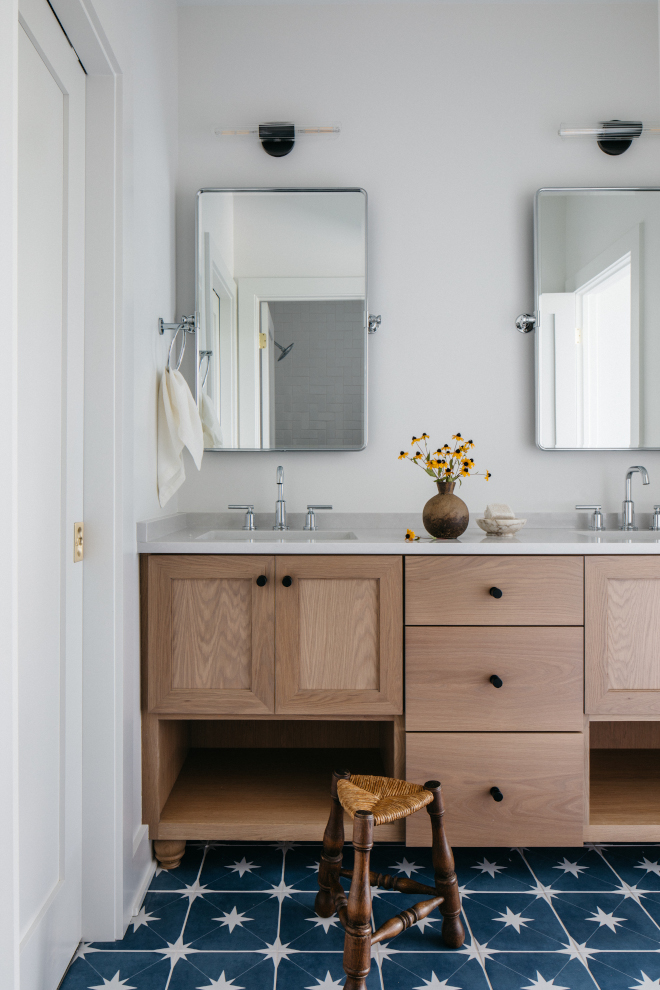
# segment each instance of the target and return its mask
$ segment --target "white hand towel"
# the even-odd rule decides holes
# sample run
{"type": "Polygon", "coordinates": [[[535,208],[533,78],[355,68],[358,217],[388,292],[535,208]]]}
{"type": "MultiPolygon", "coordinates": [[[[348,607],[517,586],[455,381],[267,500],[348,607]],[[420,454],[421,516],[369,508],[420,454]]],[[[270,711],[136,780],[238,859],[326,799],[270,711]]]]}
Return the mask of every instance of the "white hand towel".
{"type": "Polygon", "coordinates": [[[223,446],[221,427],[212,402],[208,395],[202,390],[200,404],[200,414],[203,430],[204,448],[214,448],[223,446]]]}
{"type": "Polygon", "coordinates": [[[197,469],[200,469],[204,450],[203,431],[198,409],[187,384],[180,372],[166,370],[163,373],[160,384],[158,402],[158,444],[157,449],[158,471],[158,490],[160,506],[164,506],[185,480],[185,473],[182,454],[184,446],[190,451],[197,469]]]}

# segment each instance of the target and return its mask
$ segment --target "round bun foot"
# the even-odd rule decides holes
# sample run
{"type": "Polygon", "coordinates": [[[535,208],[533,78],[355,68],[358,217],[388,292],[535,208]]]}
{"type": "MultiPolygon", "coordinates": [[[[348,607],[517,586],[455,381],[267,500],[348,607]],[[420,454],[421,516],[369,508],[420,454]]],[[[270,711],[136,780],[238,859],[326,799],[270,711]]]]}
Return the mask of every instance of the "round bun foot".
{"type": "Polygon", "coordinates": [[[184,854],[186,844],[185,840],[154,840],[153,844],[155,856],[160,866],[166,870],[174,869],[178,867],[184,854]]]}

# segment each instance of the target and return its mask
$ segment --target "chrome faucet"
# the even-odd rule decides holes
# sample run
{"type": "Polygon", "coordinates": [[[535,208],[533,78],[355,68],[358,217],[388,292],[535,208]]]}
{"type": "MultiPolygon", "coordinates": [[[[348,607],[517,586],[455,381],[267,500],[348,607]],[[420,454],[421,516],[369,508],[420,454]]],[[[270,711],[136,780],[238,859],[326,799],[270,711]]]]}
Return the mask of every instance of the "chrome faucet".
{"type": "Polygon", "coordinates": [[[275,523],[272,529],[281,531],[289,529],[286,516],[286,503],[283,497],[283,466],[278,466],[276,475],[277,491],[278,496],[275,508],[275,523]]]}
{"type": "Polygon", "coordinates": [[[622,521],[621,530],[626,531],[633,531],[637,530],[635,523],[634,503],[631,496],[631,487],[632,477],[634,473],[640,473],[642,477],[642,482],[645,486],[649,484],[649,476],[645,466],[637,465],[629,468],[626,475],[625,488],[625,498],[622,508],[622,521]]]}

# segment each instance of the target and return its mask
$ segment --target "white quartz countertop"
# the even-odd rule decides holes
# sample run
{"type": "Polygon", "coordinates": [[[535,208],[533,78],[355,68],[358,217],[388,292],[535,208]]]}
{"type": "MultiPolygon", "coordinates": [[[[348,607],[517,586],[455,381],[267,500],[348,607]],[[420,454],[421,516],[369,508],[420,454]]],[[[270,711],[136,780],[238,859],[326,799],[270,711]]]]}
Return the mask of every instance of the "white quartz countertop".
{"type": "Polygon", "coordinates": [[[256,514],[256,532],[246,532],[241,529],[243,518],[242,513],[181,513],[141,523],[137,527],[138,552],[154,554],[328,554],[485,555],[534,554],[660,554],[660,532],[649,531],[650,515],[640,513],[637,520],[639,527],[637,532],[622,532],[615,528],[618,522],[614,514],[607,517],[607,531],[598,533],[588,531],[587,513],[539,514],[521,514],[528,524],[513,537],[500,538],[486,535],[472,520],[467,530],[459,539],[451,541],[432,541],[424,531],[420,517],[413,514],[317,513],[319,530],[312,532],[303,532],[304,513],[290,513],[288,532],[272,531],[272,514],[256,514]],[[422,539],[414,542],[405,541],[407,528],[413,529],[422,539]]]}

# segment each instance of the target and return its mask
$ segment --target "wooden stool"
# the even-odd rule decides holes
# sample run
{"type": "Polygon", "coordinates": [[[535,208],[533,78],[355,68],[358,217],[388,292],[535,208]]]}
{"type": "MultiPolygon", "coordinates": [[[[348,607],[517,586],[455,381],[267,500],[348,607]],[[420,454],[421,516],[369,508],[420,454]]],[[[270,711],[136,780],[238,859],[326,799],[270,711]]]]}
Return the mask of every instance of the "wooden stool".
{"type": "Polygon", "coordinates": [[[323,850],[318,876],[319,890],[315,900],[315,909],[320,917],[329,917],[336,911],[345,930],[343,965],[347,977],[344,990],[365,990],[365,980],[370,970],[372,945],[396,936],[439,907],[443,917],[442,937],[447,947],[458,948],[464,943],[465,934],[460,918],[461,904],[452,850],[447,841],[443,826],[444,809],[439,781],[428,781],[422,786],[387,777],[351,775],[348,771],[335,771],[332,776],[330,817],[324,833],[323,850]],[[428,810],[432,827],[432,858],[436,887],[428,886],[410,878],[400,878],[370,872],[370,853],[373,843],[373,827],[407,817],[425,806],[428,810]],[[386,922],[375,933],[371,931],[371,886],[408,893],[431,895],[431,899],[418,903],[386,922]],[[353,819],[354,870],[342,869],[344,837],[344,809],[353,819]],[[340,877],[351,878],[348,899],[339,881],[340,877]]]}

